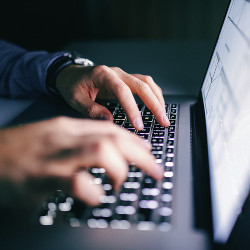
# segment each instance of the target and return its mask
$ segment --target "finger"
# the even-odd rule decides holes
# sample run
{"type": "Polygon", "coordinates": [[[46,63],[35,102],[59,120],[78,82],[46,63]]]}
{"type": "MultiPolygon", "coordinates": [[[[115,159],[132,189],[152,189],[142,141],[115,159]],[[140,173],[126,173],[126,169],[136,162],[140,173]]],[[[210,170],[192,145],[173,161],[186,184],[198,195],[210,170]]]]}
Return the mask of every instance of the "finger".
{"type": "Polygon", "coordinates": [[[95,166],[100,167],[105,169],[107,174],[110,178],[112,182],[113,186],[115,190],[118,190],[119,188],[125,180],[127,175],[128,170],[128,166],[126,161],[121,153],[115,146],[111,140],[110,138],[106,137],[100,141],[100,137],[98,142],[96,148],[95,154],[84,161],[88,160],[91,162],[91,166],[95,166]]]}
{"type": "Polygon", "coordinates": [[[130,74],[141,80],[142,81],[146,82],[150,87],[152,91],[155,95],[160,103],[165,110],[165,101],[163,97],[163,95],[160,87],[156,84],[151,76],[147,76],[139,74],[130,74]]]}
{"type": "Polygon", "coordinates": [[[87,171],[82,171],[78,173],[73,177],[73,191],[74,193],[77,197],[91,206],[95,206],[99,205],[100,201],[100,196],[104,195],[104,191],[101,185],[99,184],[95,184],[93,180],[94,180],[94,177],[90,175],[87,171]]]}
{"type": "Polygon", "coordinates": [[[103,72],[96,74],[99,77],[93,77],[93,82],[94,80],[95,85],[100,85],[104,88],[105,88],[107,93],[113,93],[115,97],[116,96],[127,115],[130,121],[135,128],[139,130],[143,129],[143,124],[141,116],[139,110],[135,101],[132,93],[130,89],[119,77],[113,70],[107,67],[103,68],[99,68],[99,70],[105,70],[105,72],[103,72]],[[100,83],[101,80],[101,84],[100,83]]]}
{"type": "Polygon", "coordinates": [[[158,164],[157,164],[154,156],[139,144],[133,143],[132,143],[128,140],[123,140],[123,142],[122,143],[118,141],[117,142],[118,147],[123,154],[126,159],[129,163],[133,163],[138,167],[143,170],[149,175],[158,180],[163,178],[163,167],[158,164]]]}
{"type": "Polygon", "coordinates": [[[76,147],[79,148],[78,153],[73,156],[58,160],[52,164],[47,165],[45,169],[45,174],[63,177],[69,177],[76,172],[79,167],[84,167],[87,169],[91,167],[100,167],[105,169],[107,174],[111,180],[115,190],[117,190],[125,180],[127,175],[128,168],[127,163],[120,151],[116,148],[112,140],[113,135],[93,135],[89,136],[86,136],[77,142],[78,146],[76,147]]]}
{"type": "Polygon", "coordinates": [[[91,98],[84,94],[79,92],[79,94],[75,96],[75,98],[70,105],[77,110],[82,113],[86,114],[91,118],[95,119],[108,120],[113,121],[113,117],[111,113],[108,109],[92,100],[91,99],[91,98]]]}
{"type": "Polygon", "coordinates": [[[170,124],[166,114],[164,105],[160,102],[150,87],[146,82],[142,81],[136,77],[127,73],[120,69],[117,70],[116,67],[115,69],[118,73],[122,80],[126,83],[133,93],[138,95],[149,109],[150,109],[155,116],[159,123],[163,126],[169,126],[170,124]]]}

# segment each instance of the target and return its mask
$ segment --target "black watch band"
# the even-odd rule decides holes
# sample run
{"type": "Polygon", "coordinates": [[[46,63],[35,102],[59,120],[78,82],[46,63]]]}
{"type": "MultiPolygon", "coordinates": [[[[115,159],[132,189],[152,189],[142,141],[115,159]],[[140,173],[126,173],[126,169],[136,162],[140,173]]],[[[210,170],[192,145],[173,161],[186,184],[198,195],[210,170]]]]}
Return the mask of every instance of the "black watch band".
{"type": "Polygon", "coordinates": [[[82,57],[77,54],[73,53],[66,53],[62,56],[61,56],[54,61],[49,67],[47,71],[46,82],[46,86],[49,92],[55,94],[59,94],[59,92],[56,87],[56,78],[60,71],[64,69],[66,66],[73,65],[92,66],[94,66],[94,63],[91,61],[82,57]]]}

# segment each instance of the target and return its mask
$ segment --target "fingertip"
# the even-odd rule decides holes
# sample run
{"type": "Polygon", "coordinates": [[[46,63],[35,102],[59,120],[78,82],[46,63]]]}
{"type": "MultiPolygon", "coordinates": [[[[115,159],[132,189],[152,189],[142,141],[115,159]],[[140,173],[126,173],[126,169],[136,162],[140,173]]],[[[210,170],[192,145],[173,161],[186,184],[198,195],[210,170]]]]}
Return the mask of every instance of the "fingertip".
{"type": "Polygon", "coordinates": [[[141,117],[138,117],[134,119],[134,127],[138,130],[142,130],[144,127],[144,125],[141,117]]]}
{"type": "Polygon", "coordinates": [[[164,172],[161,166],[157,164],[157,165],[153,173],[153,177],[157,180],[161,180],[164,176],[164,172]]]}
{"type": "Polygon", "coordinates": [[[89,205],[92,206],[96,206],[100,204],[100,197],[104,195],[105,193],[101,185],[100,184],[96,184],[94,178],[88,173],[84,171],[75,175],[74,183],[74,187],[73,185],[75,195],[81,200],[85,202],[89,205]]]}
{"type": "Polygon", "coordinates": [[[164,114],[162,119],[165,126],[168,127],[170,126],[170,122],[167,116],[165,115],[167,114],[164,114]]]}

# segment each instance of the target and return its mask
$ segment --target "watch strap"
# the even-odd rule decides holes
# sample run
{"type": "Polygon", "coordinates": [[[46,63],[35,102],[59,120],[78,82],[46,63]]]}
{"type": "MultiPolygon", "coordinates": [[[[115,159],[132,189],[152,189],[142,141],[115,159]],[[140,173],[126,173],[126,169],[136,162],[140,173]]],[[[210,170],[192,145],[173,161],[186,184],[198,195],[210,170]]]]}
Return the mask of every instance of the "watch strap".
{"type": "Polygon", "coordinates": [[[56,78],[60,71],[64,69],[66,66],[73,65],[92,66],[94,65],[93,62],[87,59],[83,58],[76,54],[72,53],[65,53],[64,55],[57,58],[49,67],[47,71],[46,84],[46,86],[49,92],[55,94],[60,94],[56,87],[56,78]]]}

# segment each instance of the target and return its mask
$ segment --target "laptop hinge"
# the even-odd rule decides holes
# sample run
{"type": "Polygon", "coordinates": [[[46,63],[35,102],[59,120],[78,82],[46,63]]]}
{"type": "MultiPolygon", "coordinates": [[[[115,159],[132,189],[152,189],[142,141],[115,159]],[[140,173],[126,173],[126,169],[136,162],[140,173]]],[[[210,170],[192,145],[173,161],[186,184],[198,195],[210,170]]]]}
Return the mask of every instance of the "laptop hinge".
{"type": "Polygon", "coordinates": [[[210,187],[209,168],[208,158],[205,117],[201,94],[198,101],[198,102],[191,107],[191,134],[192,150],[193,172],[194,201],[195,207],[195,226],[206,230],[212,234],[212,220],[211,197],[210,187]]]}

